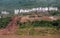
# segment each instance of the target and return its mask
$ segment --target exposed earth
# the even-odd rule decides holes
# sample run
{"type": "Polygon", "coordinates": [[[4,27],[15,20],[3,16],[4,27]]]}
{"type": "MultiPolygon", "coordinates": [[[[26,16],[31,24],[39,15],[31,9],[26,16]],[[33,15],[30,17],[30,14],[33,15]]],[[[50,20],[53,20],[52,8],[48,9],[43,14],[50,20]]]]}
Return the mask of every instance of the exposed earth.
{"type": "Polygon", "coordinates": [[[13,17],[12,17],[10,22],[8,23],[6,28],[2,29],[4,28],[0,29],[0,35],[4,35],[13,34],[16,30],[17,26],[16,22],[18,18],[19,17],[15,16],[13,17]]]}
{"type": "Polygon", "coordinates": [[[60,35],[44,35],[46,36],[36,35],[33,36],[29,35],[0,35],[0,38],[60,38],[60,35]]]}
{"type": "Polygon", "coordinates": [[[6,28],[2,29],[0,29],[0,38],[60,38],[60,34],[56,34],[50,35],[49,34],[43,35],[18,35],[14,34],[18,26],[16,23],[16,21],[17,21],[19,17],[17,16],[15,16],[11,18],[11,20],[6,28]]]}

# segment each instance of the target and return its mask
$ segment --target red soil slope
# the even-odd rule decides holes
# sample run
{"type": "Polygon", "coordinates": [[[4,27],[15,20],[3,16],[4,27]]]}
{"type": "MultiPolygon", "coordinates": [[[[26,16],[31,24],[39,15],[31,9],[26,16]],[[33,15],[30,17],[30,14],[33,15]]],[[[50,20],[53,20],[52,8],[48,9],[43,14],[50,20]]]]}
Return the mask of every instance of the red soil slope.
{"type": "Polygon", "coordinates": [[[15,17],[12,17],[10,22],[9,23],[6,28],[2,29],[0,29],[0,35],[3,34],[3,35],[6,34],[13,34],[16,30],[17,26],[16,21],[18,20],[18,16],[13,16],[15,17]]]}

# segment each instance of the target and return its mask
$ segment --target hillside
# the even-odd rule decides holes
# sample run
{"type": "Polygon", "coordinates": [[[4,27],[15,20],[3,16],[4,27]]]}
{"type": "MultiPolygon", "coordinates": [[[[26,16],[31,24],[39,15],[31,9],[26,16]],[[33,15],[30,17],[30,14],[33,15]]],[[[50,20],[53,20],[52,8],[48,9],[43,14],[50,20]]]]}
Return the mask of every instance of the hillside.
{"type": "Polygon", "coordinates": [[[17,8],[27,8],[38,7],[42,6],[42,7],[50,5],[48,6],[55,6],[60,7],[59,4],[60,4],[60,0],[0,0],[0,10],[2,10],[9,9],[9,10],[17,8]]]}

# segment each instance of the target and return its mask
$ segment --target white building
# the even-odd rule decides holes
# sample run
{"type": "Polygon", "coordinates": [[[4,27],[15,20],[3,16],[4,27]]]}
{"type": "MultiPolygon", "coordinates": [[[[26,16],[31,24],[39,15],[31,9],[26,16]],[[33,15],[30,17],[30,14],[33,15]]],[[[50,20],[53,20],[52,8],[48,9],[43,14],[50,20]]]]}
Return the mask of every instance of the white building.
{"type": "Polygon", "coordinates": [[[14,12],[14,14],[18,14],[19,13],[19,9],[15,9],[14,12]]]}
{"type": "Polygon", "coordinates": [[[41,7],[37,10],[44,12],[49,10],[50,11],[57,11],[59,9],[56,7],[41,7]]]}
{"type": "Polygon", "coordinates": [[[33,11],[30,9],[24,9],[26,10],[20,9],[20,13],[25,13],[33,11]]]}
{"type": "Polygon", "coordinates": [[[33,8],[30,10],[35,11],[39,8],[33,8]]]}
{"type": "Polygon", "coordinates": [[[20,13],[21,13],[25,10],[22,9],[20,9],[20,13]]]}
{"type": "Polygon", "coordinates": [[[49,11],[57,11],[59,9],[56,7],[49,7],[49,11]]]}
{"type": "Polygon", "coordinates": [[[1,11],[1,14],[9,14],[9,12],[5,11],[1,11]]]}
{"type": "Polygon", "coordinates": [[[59,9],[56,7],[38,7],[40,8],[36,8],[28,9],[18,9],[14,10],[15,15],[16,14],[21,13],[26,13],[34,11],[43,12],[45,12],[49,10],[50,11],[57,11],[59,9]]]}

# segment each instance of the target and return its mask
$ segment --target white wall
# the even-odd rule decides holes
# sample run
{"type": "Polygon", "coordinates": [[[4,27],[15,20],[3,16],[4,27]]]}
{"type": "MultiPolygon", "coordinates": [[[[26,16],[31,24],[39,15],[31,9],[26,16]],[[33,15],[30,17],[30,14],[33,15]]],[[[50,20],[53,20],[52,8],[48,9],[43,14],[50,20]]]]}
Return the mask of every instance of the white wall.
{"type": "Polygon", "coordinates": [[[19,9],[15,9],[14,12],[14,14],[18,14],[19,13],[19,9]]]}
{"type": "Polygon", "coordinates": [[[5,11],[1,11],[1,14],[9,14],[9,12],[5,11]]]}

